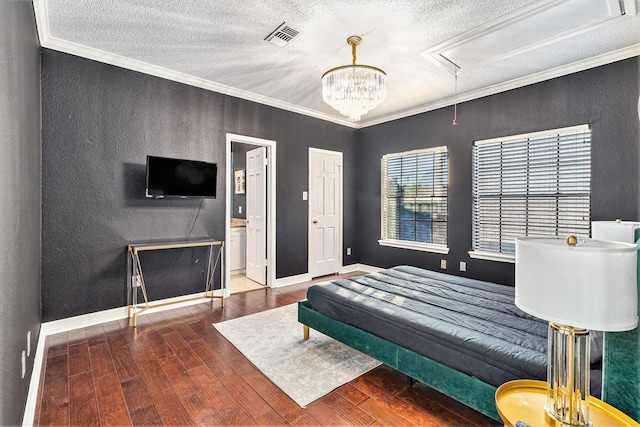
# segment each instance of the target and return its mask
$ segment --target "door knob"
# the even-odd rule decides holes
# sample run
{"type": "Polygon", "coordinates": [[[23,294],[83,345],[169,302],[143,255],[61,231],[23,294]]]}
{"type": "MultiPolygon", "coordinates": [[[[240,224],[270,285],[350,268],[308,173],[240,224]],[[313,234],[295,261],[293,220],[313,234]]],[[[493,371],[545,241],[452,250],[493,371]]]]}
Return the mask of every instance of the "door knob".
{"type": "Polygon", "coordinates": [[[317,224],[319,222],[317,220],[313,220],[313,224],[317,224]]]}

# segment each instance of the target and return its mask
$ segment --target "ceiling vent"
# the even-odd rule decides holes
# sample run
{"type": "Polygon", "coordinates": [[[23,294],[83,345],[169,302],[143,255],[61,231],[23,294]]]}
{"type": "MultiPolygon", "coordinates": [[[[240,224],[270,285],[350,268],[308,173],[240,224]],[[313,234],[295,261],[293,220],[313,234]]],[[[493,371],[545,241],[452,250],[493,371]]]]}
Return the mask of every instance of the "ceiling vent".
{"type": "Polygon", "coordinates": [[[297,36],[299,35],[299,31],[295,30],[284,23],[282,23],[279,27],[274,30],[270,35],[265,38],[265,40],[279,47],[283,47],[293,40],[297,36]]]}
{"type": "Polygon", "coordinates": [[[425,50],[421,54],[454,73],[501,60],[593,29],[612,19],[625,15],[624,7],[632,2],[627,0],[558,0],[545,0],[519,9],[496,20],[485,24],[461,35],[425,50]]]}

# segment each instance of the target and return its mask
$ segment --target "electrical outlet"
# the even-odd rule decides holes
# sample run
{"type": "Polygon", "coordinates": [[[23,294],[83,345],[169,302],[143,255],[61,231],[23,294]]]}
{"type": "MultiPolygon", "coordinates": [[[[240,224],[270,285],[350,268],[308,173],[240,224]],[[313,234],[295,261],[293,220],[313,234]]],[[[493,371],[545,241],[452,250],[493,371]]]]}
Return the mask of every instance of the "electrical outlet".
{"type": "Polygon", "coordinates": [[[351,254],[351,249],[349,246],[347,249],[346,247],[346,252],[347,256],[350,256],[351,254]]]}
{"type": "Polygon", "coordinates": [[[134,283],[136,288],[141,287],[141,282],[140,277],[139,275],[135,275],[133,278],[133,283],[134,283]]]}
{"type": "Polygon", "coordinates": [[[21,378],[24,378],[26,373],[26,352],[24,351],[22,351],[22,359],[21,357],[22,363],[22,367],[21,371],[22,373],[21,378]]]}
{"type": "Polygon", "coordinates": [[[446,259],[442,259],[440,265],[440,266],[442,269],[446,269],[447,267],[447,261],[446,259]]]}
{"type": "Polygon", "coordinates": [[[31,349],[31,331],[28,331],[27,336],[27,357],[30,357],[31,349]]]}
{"type": "Polygon", "coordinates": [[[466,262],[462,261],[460,261],[460,267],[459,267],[461,272],[465,272],[466,270],[466,262]]]}

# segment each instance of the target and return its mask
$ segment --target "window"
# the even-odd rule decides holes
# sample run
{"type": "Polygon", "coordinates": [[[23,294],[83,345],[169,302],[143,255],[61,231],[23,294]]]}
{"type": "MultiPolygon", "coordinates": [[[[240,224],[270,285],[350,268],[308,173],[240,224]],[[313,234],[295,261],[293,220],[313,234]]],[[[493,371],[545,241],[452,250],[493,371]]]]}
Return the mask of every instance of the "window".
{"type": "Polygon", "coordinates": [[[379,243],[383,245],[444,253],[448,253],[447,242],[447,215],[448,160],[446,146],[386,155],[382,157],[382,235],[379,243]]]}
{"type": "Polygon", "coordinates": [[[580,237],[589,237],[590,220],[591,134],[587,125],[475,142],[473,149],[473,249],[470,253],[471,257],[509,261],[514,261],[515,237],[523,236],[575,234],[580,237]]]}

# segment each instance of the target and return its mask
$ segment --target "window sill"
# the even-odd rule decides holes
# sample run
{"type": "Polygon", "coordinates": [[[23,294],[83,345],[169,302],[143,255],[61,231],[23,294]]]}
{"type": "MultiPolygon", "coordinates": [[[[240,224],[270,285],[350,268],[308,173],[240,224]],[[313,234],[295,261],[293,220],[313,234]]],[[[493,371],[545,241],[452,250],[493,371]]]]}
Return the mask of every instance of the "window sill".
{"type": "Polygon", "coordinates": [[[385,239],[383,240],[378,240],[378,243],[382,246],[392,247],[399,248],[415,250],[420,251],[437,253],[442,254],[448,254],[450,250],[447,246],[421,243],[398,240],[385,239]]]}
{"type": "Polygon", "coordinates": [[[515,254],[507,254],[495,252],[483,251],[468,251],[470,258],[502,262],[511,263],[515,263],[515,254]]]}

